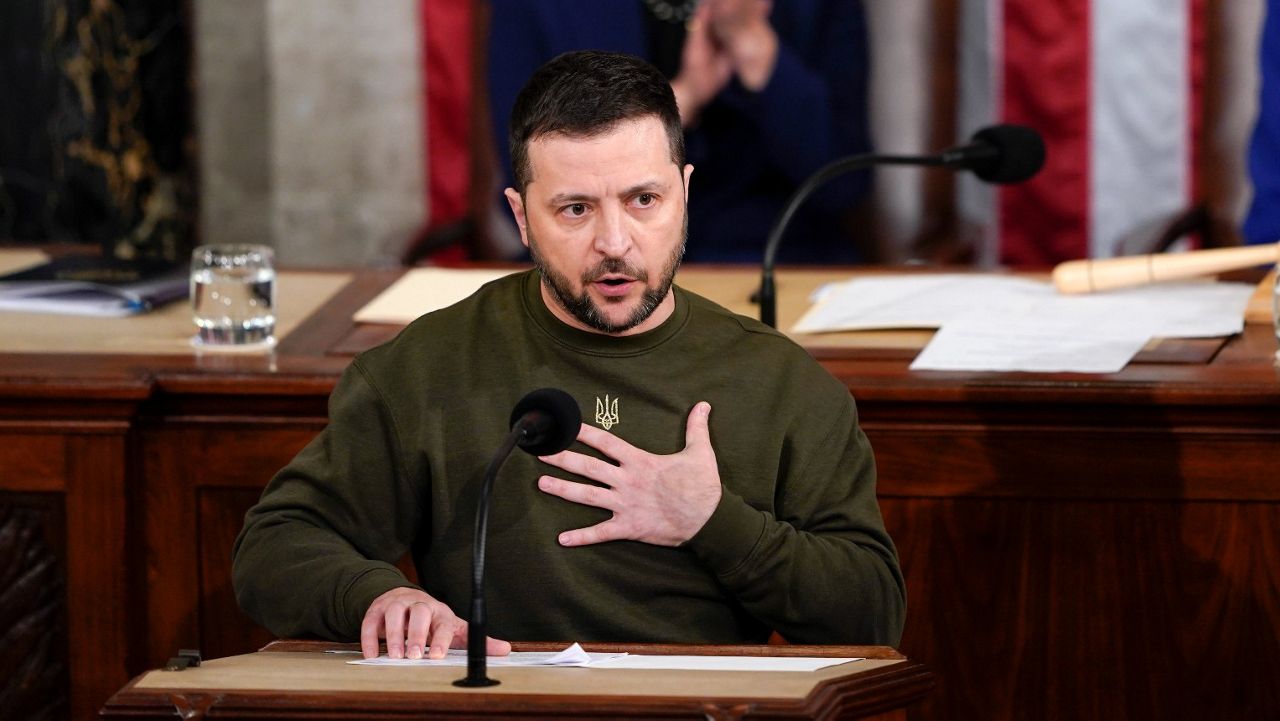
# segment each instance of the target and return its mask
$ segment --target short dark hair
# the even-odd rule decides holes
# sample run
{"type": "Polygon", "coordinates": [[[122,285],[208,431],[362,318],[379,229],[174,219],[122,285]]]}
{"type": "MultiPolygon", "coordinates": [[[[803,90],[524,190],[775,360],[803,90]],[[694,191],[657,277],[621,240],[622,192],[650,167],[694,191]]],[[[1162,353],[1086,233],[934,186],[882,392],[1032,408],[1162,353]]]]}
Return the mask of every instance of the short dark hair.
{"type": "Polygon", "coordinates": [[[532,173],[528,157],[528,143],[541,136],[554,133],[580,137],[590,137],[607,132],[620,122],[653,115],[663,123],[668,137],[672,162],[682,167],[685,163],[684,142],[678,107],[669,82],[658,69],[640,58],[631,55],[598,51],[575,51],[559,55],[536,70],[515,100],[509,127],[509,138],[515,189],[523,195],[532,173]]]}

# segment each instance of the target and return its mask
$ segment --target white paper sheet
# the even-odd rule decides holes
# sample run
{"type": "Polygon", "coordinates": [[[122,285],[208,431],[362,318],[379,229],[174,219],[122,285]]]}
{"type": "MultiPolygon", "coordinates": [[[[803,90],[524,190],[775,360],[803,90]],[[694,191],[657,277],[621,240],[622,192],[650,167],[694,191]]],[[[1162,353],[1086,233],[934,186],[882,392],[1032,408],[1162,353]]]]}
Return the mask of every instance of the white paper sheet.
{"type": "MultiPolygon", "coordinates": [[[[639,655],[623,653],[586,653],[577,642],[560,652],[514,652],[507,656],[488,656],[485,664],[491,667],[538,666],[551,667],[585,667],[611,669],[749,671],[790,671],[807,672],[847,662],[866,660],[862,658],[785,657],[651,655],[639,655]]],[[[371,659],[359,659],[346,662],[352,665],[385,666],[467,666],[466,650],[449,650],[444,659],[392,659],[384,655],[371,659]]]]}
{"type": "MultiPolygon", "coordinates": [[[[625,656],[625,653],[586,653],[577,642],[560,652],[514,652],[506,656],[488,656],[485,664],[492,667],[511,666],[587,666],[625,656]]],[[[346,662],[352,665],[388,666],[467,666],[467,650],[450,649],[443,659],[392,659],[385,655],[372,659],[360,659],[346,662]]]]}
{"type": "Polygon", "coordinates": [[[1042,292],[1048,284],[1018,277],[972,274],[909,274],[867,277],[825,286],[815,293],[815,303],[791,330],[798,333],[909,328],[937,328],[949,321],[971,313],[983,313],[986,309],[1005,307],[1016,302],[1020,296],[1042,292]]]}
{"type": "Polygon", "coordinates": [[[403,276],[353,315],[355,322],[407,324],[423,314],[450,306],[466,298],[486,283],[519,271],[511,269],[492,270],[481,269],[414,268],[410,270],[403,276]]]}
{"type": "Polygon", "coordinates": [[[1015,328],[1006,323],[996,328],[988,318],[964,318],[944,325],[910,365],[911,370],[1076,372],[1110,373],[1120,371],[1149,340],[1148,334],[1121,331],[1105,332],[1062,324],[1026,324],[1015,328]]]}
{"type": "Polygon", "coordinates": [[[1152,338],[1217,337],[1239,333],[1243,327],[1243,312],[1254,287],[1247,284],[1192,281],[1158,284],[1090,295],[1061,295],[1048,283],[1004,276],[962,275],[902,275],[858,279],[826,288],[819,302],[792,330],[800,332],[895,328],[940,327],[939,331],[911,365],[912,370],[1083,372],[1117,372],[1152,338]]]}
{"type": "Polygon", "coordinates": [[[717,671],[784,671],[809,672],[844,663],[865,660],[864,658],[788,657],[706,656],[648,655],[630,654],[619,658],[590,664],[591,668],[610,669],[631,669],[717,671]]]}

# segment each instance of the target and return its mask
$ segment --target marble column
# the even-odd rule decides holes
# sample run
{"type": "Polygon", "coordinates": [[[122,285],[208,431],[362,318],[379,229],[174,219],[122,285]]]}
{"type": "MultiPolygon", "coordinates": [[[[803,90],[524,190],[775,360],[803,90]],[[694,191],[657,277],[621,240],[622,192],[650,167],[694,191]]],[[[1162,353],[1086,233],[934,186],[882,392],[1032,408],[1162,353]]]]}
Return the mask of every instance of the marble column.
{"type": "Polygon", "coordinates": [[[263,242],[276,247],[280,263],[296,266],[392,265],[424,220],[425,212],[420,54],[417,0],[196,0],[196,38],[202,242],[263,242]]]}

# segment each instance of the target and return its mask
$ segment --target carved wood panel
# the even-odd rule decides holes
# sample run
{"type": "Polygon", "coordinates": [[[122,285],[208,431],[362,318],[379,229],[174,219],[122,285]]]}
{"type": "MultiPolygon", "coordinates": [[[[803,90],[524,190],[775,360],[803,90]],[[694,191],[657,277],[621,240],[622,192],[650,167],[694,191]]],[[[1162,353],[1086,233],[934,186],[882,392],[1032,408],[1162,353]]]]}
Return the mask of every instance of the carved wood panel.
{"type": "Polygon", "coordinates": [[[276,637],[265,629],[255,624],[238,608],[231,580],[232,546],[243,524],[244,514],[260,497],[260,489],[211,488],[199,492],[198,510],[201,532],[199,540],[200,604],[200,647],[206,657],[214,658],[256,651],[276,637]]]}
{"type": "Polygon", "coordinates": [[[243,522],[243,513],[255,502],[269,479],[320,430],[323,421],[300,421],[296,423],[193,423],[149,430],[142,442],[146,516],[148,638],[145,658],[148,668],[159,665],[181,648],[200,648],[206,658],[253,651],[274,637],[252,624],[239,610],[230,584],[230,550],[243,522]]]}
{"type": "Polygon", "coordinates": [[[908,588],[908,617],[901,652],[939,673],[938,690],[909,715],[921,719],[994,719],[1265,718],[1280,705],[1280,619],[1274,611],[1280,607],[1280,504],[1266,503],[1035,499],[881,499],[887,528],[898,545],[908,588]]]}
{"type": "Polygon", "coordinates": [[[67,690],[69,686],[66,592],[65,515],[61,495],[0,492],[0,716],[35,720],[68,718],[69,714],[67,690]]]}

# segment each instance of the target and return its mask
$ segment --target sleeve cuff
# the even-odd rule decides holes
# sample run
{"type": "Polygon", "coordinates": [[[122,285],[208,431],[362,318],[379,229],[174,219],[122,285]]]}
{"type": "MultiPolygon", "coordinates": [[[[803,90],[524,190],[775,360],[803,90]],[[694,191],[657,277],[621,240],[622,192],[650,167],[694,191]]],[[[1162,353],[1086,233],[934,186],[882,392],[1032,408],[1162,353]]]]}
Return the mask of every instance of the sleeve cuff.
{"type": "Polygon", "coordinates": [[[407,580],[401,572],[392,566],[379,565],[360,574],[349,585],[342,598],[341,618],[344,618],[346,627],[342,635],[348,638],[358,639],[365,612],[374,600],[387,591],[400,587],[419,588],[407,580]]]}
{"type": "Polygon", "coordinates": [[[719,577],[723,578],[732,574],[744,565],[753,554],[764,531],[766,520],[765,514],[751,507],[740,496],[722,488],[722,496],[718,505],[706,523],[685,545],[719,577]]]}

